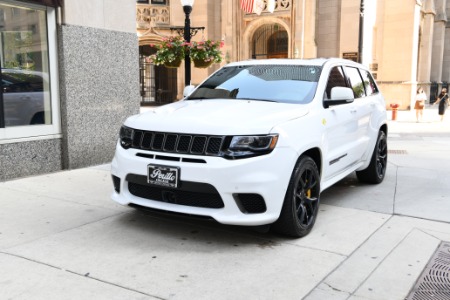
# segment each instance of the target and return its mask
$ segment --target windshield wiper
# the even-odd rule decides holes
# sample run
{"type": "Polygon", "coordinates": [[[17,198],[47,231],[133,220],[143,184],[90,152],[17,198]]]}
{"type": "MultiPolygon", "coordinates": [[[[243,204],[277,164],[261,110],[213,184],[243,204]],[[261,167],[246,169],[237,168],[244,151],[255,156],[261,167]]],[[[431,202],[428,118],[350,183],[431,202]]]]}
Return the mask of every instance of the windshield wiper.
{"type": "Polygon", "coordinates": [[[279,101],[268,99],[263,99],[247,98],[236,98],[236,100],[247,100],[256,101],[271,102],[277,102],[279,101]]]}

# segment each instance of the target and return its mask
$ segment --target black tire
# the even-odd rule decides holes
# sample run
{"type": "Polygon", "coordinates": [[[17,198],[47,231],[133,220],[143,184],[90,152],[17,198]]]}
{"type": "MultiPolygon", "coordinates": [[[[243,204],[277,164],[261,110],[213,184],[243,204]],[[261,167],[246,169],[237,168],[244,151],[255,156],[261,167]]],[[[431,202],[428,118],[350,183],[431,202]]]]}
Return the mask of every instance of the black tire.
{"type": "Polygon", "coordinates": [[[302,237],[307,235],[313,227],[317,216],[320,200],[320,177],[317,166],[313,159],[307,156],[303,156],[299,158],[296,166],[293,170],[279,218],[272,226],[273,230],[281,234],[293,237],[302,237]]]}
{"type": "Polygon", "coordinates": [[[384,179],[386,171],[387,165],[388,148],[387,147],[387,139],[386,134],[381,130],[378,135],[377,141],[373,152],[369,166],[364,170],[356,172],[357,177],[360,182],[368,183],[373,184],[377,184],[381,183],[384,179]]]}

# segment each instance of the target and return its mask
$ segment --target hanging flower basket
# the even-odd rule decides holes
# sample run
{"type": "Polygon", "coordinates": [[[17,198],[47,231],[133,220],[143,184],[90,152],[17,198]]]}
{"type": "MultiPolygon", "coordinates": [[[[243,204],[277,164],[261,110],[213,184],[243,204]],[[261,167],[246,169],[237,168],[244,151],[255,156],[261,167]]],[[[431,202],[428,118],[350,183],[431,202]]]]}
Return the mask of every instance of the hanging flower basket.
{"type": "Polygon", "coordinates": [[[207,68],[209,67],[213,64],[214,60],[206,61],[202,59],[193,59],[194,65],[194,67],[199,68],[207,68]]]}
{"type": "Polygon", "coordinates": [[[169,68],[177,68],[181,66],[181,62],[184,58],[186,53],[187,43],[180,37],[169,37],[163,39],[160,45],[149,45],[157,49],[157,52],[154,54],[149,56],[147,60],[150,63],[157,65],[163,65],[169,68]]]}
{"type": "Polygon", "coordinates": [[[164,62],[164,66],[167,68],[176,68],[180,67],[182,60],[181,58],[176,58],[176,59],[170,62],[168,61],[164,62]]]}
{"type": "Polygon", "coordinates": [[[194,63],[194,66],[198,68],[205,68],[209,67],[212,63],[220,63],[222,60],[222,53],[220,52],[220,48],[223,47],[223,41],[217,41],[205,40],[207,41],[192,42],[188,45],[189,49],[189,53],[190,57],[194,63]]]}

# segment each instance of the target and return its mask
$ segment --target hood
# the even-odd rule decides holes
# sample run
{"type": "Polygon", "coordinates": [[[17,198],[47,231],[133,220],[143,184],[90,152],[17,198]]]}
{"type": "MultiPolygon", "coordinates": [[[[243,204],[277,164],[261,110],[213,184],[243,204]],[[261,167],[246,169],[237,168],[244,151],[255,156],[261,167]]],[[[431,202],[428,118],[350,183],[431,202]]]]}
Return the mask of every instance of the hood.
{"type": "Polygon", "coordinates": [[[304,116],[308,113],[308,109],[304,105],[248,100],[233,100],[227,99],[219,100],[216,99],[212,100],[186,100],[177,102],[160,107],[148,112],[130,117],[124,125],[134,128],[152,131],[215,135],[254,134],[265,134],[270,133],[273,127],[281,123],[304,116]]]}

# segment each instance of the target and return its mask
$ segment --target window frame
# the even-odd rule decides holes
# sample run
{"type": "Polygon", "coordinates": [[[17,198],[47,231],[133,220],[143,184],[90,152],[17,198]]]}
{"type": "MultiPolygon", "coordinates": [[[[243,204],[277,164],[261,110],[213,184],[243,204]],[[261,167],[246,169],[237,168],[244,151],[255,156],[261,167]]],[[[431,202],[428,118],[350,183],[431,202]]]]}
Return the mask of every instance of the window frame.
{"type": "Polygon", "coordinates": [[[360,68],[355,66],[353,66],[345,65],[343,69],[344,69],[345,76],[347,80],[349,86],[353,91],[355,97],[355,101],[359,99],[361,99],[367,97],[366,87],[362,77],[360,68]],[[358,76],[360,80],[361,85],[363,89],[363,95],[362,95],[358,97],[357,96],[355,93],[354,87],[353,87],[351,79],[352,77],[347,70],[351,71],[349,70],[351,69],[355,69],[358,76]]]}
{"type": "Polygon", "coordinates": [[[363,81],[365,88],[366,93],[366,97],[368,97],[379,94],[379,89],[375,80],[373,77],[373,76],[370,71],[363,69],[359,69],[360,74],[363,80],[363,81]],[[369,85],[373,85],[373,89],[374,89],[373,93],[369,94],[368,92],[368,88],[365,81],[364,80],[364,74],[366,74],[369,80],[369,85]]]}
{"type": "Polygon", "coordinates": [[[52,124],[33,125],[19,126],[0,128],[0,144],[13,143],[18,141],[38,140],[43,139],[62,138],[61,129],[60,111],[58,62],[57,39],[56,8],[34,4],[19,3],[6,0],[0,0],[1,4],[9,5],[20,8],[30,8],[45,11],[46,13],[47,37],[48,49],[50,94],[51,98],[51,114],[52,124]]]}
{"type": "Polygon", "coordinates": [[[350,87],[349,86],[348,77],[345,72],[345,65],[344,65],[338,64],[340,65],[335,65],[330,67],[330,71],[326,80],[325,88],[323,98],[323,100],[329,99],[331,96],[331,89],[334,87],[340,87],[342,86],[340,85],[334,85],[329,88],[330,78],[332,75],[333,70],[336,68],[340,69],[340,73],[342,74],[343,78],[343,82],[345,85],[341,87],[350,87]]]}

